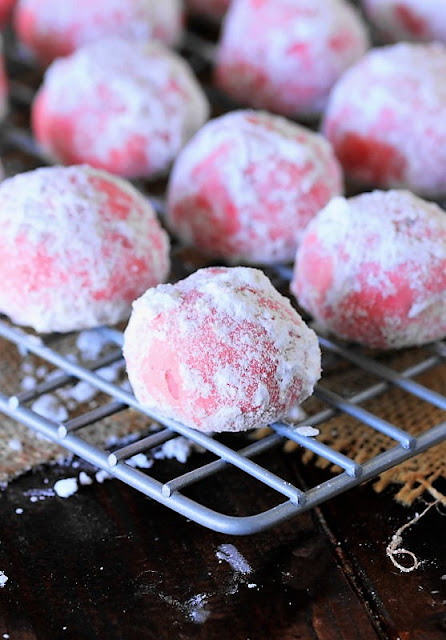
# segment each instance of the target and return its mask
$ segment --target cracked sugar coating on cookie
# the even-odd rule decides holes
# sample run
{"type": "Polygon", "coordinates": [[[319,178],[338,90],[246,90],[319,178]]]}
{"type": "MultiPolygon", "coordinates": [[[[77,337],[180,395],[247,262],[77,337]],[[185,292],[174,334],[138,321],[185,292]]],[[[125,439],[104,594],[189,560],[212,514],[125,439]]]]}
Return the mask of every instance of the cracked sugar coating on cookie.
{"type": "Polygon", "coordinates": [[[217,21],[223,17],[228,9],[230,4],[230,0],[186,0],[185,4],[187,9],[193,14],[199,16],[203,16],[213,20],[217,21]]]}
{"type": "Polygon", "coordinates": [[[368,47],[368,38],[365,27],[355,9],[343,0],[233,0],[224,23],[222,36],[217,53],[216,81],[220,88],[241,104],[262,108],[288,116],[311,116],[321,113],[324,108],[330,89],[342,73],[362,56],[368,47]]]}
{"type": "Polygon", "coordinates": [[[384,41],[391,42],[402,40],[425,41],[435,41],[446,42],[446,7],[443,0],[362,0],[364,10],[368,18],[375,26],[380,36],[384,41]]]}
{"type": "Polygon", "coordinates": [[[140,402],[163,415],[203,431],[239,431],[266,425],[285,415],[292,406],[308,397],[320,375],[320,354],[317,338],[291,306],[290,301],[277,292],[264,274],[255,268],[205,268],[173,285],[161,285],[148,291],[134,303],[132,315],[124,337],[124,352],[130,381],[140,402]]]}
{"type": "Polygon", "coordinates": [[[446,194],[446,46],[439,44],[401,44],[372,50],[340,79],[333,90],[327,108],[323,125],[323,131],[332,144],[347,176],[364,186],[393,187],[406,187],[420,195],[428,197],[439,197],[446,194]]]}
{"type": "Polygon", "coordinates": [[[58,57],[69,55],[85,44],[94,42],[106,37],[117,36],[148,41],[154,39],[169,45],[177,44],[181,36],[182,30],[183,13],[180,0],[19,0],[15,13],[15,29],[19,39],[41,64],[46,65],[58,57]]]}
{"type": "Polygon", "coordinates": [[[342,172],[330,146],[324,138],[279,116],[274,116],[264,112],[237,111],[208,122],[188,144],[176,160],[171,176],[168,191],[168,223],[173,232],[186,243],[194,245],[211,256],[221,257],[233,263],[242,262],[262,264],[294,260],[297,246],[303,230],[315,214],[334,196],[342,194],[342,172]]]}
{"type": "Polygon", "coordinates": [[[106,324],[113,324],[128,317],[132,302],[149,287],[165,280],[169,270],[168,239],[148,202],[127,182],[86,166],[42,168],[7,179],[0,186],[0,223],[2,230],[0,238],[0,310],[18,324],[30,326],[40,332],[64,332],[106,324]]]}
{"type": "Polygon", "coordinates": [[[181,58],[158,43],[133,42],[119,38],[111,38],[84,47],[68,57],[55,61],[46,72],[44,82],[35,99],[32,112],[32,121],[34,133],[43,150],[53,159],[64,164],[77,164],[86,163],[125,177],[152,177],[167,170],[173,159],[186,142],[207,120],[209,108],[208,103],[188,64],[181,58]]]}
{"type": "Polygon", "coordinates": [[[446,213],[435,204],[427,202],[407,191],[394,191],[385,192],[376,191],[349,199],[334,198],[307,228],[298,254],[291,288],[301,305],[310,312],[319,323],[341,337],[374,347],[387,349],[418,345],[446,337],[446,213]]]}

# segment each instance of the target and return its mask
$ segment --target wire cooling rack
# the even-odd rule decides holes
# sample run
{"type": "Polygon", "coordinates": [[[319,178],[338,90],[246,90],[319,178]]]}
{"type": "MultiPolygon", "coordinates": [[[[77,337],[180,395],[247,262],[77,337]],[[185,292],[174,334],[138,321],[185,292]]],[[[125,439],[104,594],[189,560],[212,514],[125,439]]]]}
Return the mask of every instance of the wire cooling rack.
{"type": "MultiPolygon", "coordinates": [[[[62,337],[54,336],[40,338],[0,319],[0,338],[18,346],[21,352],[30,352],[58,369],[59,373],[30,390],[11,395],[0,392],[0,411],[162,504],[206,527],[230,534],[251,534],[273,526],[342,493],[446,439],[446,397],[420,384],[414,378],[440,365],[446,366],[446,342],[440,342],[419,350],[419,356],[414,364],[402,371],[369,356],[365,352],[319,335],[326,370],[335,365],[345,365],[357,371],[357,376],[374,380],[355,393],[337,393],[322,381],[314,391],[320,407],[300,423],[318,428],[336,416],[349,416],[370,428],[370,438],[384,433],[394,444],[361,464],[312,437],[301,435],[297,426],[281,422],[272,425],[270,433],[255,441],[245,441],[240,449],[240,437],[211,437],[149,411],[139,404],[133,395],[116,384],[106,380],[98,373],[102,367],[122,361],[122,333],[114,329],[100,328],[98,332],[113,342],[115,349],[85,367],[67,357],[59,346],[62,337]],[[272,497],[273,506],[266,510],[245,515],[217,512],[200,499],[200,487],[213,476],[232,468],[256,480],[260,491],[268,490],[272,497]],[[341,471],[326,481],[305,490],[288,482],[255,460],[289,440],[338,466],[341,471]],[[384,394],[393,386],[444,412],[444,419],[416,437],[363,407],[365,403],[384,394]],[[195,455],[193,468],[167,480],[158,480],[153,472],[137,470],[128,461],[142,451],[146,454],[179,435],[204,448],[211,460],[204,463],[195,455]],[[98,406],[59,423],[42,416],[29,408],[33,402],[45,393],[54,392],[78,381],[85,381],[103,393],[106,400],[98,406]],[[148,424],[155,420],[160,424],[157,430],[113,451],[89,443],[84,435],[87,427],[98,425],[104,418],[132,410],[146,415],[148,424]],[[195,486],[194,499],[186,495],[189,488],[195,486]]],[[[13,81],[11,86],[14,109],[1,135],[0,151],[12,173],[45,164],[29,133],[27,113],[36,84],[32,71],[9,47],[8,63],[13,81]]],[[[197,35],[188,34],[185,51],[197,73],[206,76],[213,47],[197,35]]],[[[216,113],[228,107],[212,88],[206,87],[214,103],[217,96],[216,113]]],[[[283,281],[286,269],[276,268],[275,276],[283,281]]],[[[162,200],[154,200],[158,210],[162,200]]]]}

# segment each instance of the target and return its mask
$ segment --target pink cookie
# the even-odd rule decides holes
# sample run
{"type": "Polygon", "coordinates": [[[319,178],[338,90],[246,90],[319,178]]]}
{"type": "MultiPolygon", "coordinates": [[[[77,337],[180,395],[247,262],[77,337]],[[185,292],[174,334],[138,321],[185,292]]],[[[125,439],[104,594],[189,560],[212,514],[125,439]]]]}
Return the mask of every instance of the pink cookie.
{"type": "Polygon", "coordinates": [[[302,306],[308,310],[320,324],[341,337],[382,349],[407,347],[441,339],[446,336],[446,214],[436,204],[427,202],[406,191],[374,192],[348,199],[334,198],[308,227],[299,250],[291,289],[302,306]]]}
{"type": "Polygon", "coordinates": [[[230,4],[230,0],[186,0],[186,6],[192,14],[199,16],[203,16],[214,21],[219,21],[225,14],[230,4]]]}
{"type": "Polygon", "coordinates": [[[0,0],[0,27],[3,27],[9,20],[12,13],[13,8],[17,0],[0,0]]]}
{"type": "Polygon", "coordinates": [[[336,85],[330,97],[322,129],[332,144],[348,177],[364,186],[395,187],[407,187],[419,194],[428,197],[440,197],[446,193],[446,46],[439,44],[400,44],[373,50],[343,76],[336,85]]]}
{"type": "Polygon", "coordinates": [[[270,424],[286,414],[290,408],[309,397],[320,374],[320,353],[316,334],[308,328],[287,299],[277,292],[263,273],[254,268],[204,268],[174,285],[162,285],[148,291],[134,303],[132,315],[124,338],[124,354],[131,384],[140,402],[163,415],[203,431],[241,431],[270,424]]]}
{"type": "Polygon", "coordinates": [[[330,90],[343,71],[360,58],[368,48],[368,37],[364,26],[356,10],[343,0],[234,0],[228,12],[217,54],[216,81],[219,87],[240,103],[269,110],[289,116],[312,116],[323,111],[330,90]]]}
{"type": "Polygon", "coordinates": [[[176,44],[181,37],[183,16],[180,0],[19,0],[15,14],[15,28],[19,39],[41,64],[46,66],[56,58],[70,54],[85,44],[99,40],[105,37],[117,36],[145,40],[156,39],[168,45],[176,44]]]}
{"type": "Polygon", "coordinates": [[[233,264],[239,262],[265,264],[281,261],[293,261],[301,233],[314,215],[334,196],[342,193],[342,177],[340,168],[328,143],[320,136],[279,116],[274,116],[264,112],[239,111],[227,114],[208,123],[189,143],[175,162],[168,189],[168,222],[170,227],[185,243],[194,245],[209,255],[224,258],[233,264]]]}
{"type": "Polygon", "coordinates": [[[188,64],[180,57],[157,43],[133,42],[113,37],[80,49],[69,57],[55,61],[46,72],[44,82],[33,103],[32,120],[34,133],[43,150],[54,160],[66,164],[86,163],[125,177],[152,177],[167,170],[170,164],[181,148],[208,118],[208,103],[188,64]]]}
{"type": "Polygon", "coordinates": [[[149,287],[165,280],[169,270],[168,240],[147,200],[127,182],[86,166],[68,168],[43,168],[5,180],[0,186],[0,223],[2,230],[0,237],[0,310],[18,324],[30,326],[40,332],[64,332],[106,324],[113,324],[128,317],[132,301],[149,287]]]}
{"type": "Polygon", "coordinates": [[[373,23],[382,39],[388,42],[393,42],[401,40],[428,41],[441,41],[446,43],[446,6],[443,0],[363,0],[364,9],[369,20],[373,23]]]}

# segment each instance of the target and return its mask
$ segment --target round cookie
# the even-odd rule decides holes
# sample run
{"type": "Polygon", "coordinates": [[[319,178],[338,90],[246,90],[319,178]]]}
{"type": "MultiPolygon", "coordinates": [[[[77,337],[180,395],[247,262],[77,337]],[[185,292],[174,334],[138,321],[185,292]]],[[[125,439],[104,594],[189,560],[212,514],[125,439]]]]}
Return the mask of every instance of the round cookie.
{"type": "Polygon", "coordinates": [[[0,238],[0,310],[18,324],[30,326],[40,332],[65,332],[118,322],[129,317],[132,302],[149,287],[164,281],[169,271],[169,241],[147,200],[127,182],[86,166],[42,168],[7,179],[0,184],[0,223],[2,230],[0,238]]]}
{"type": "Polygon", "coordinates": [[[331,143],[348,177],[362,186],[371,187],[406,187],[423,196],[436,198],[446,194],[446,46],[439,44],[400,44],[372,50],[340,79],[332,91],[323,122],[323,131],[331,143]]]}
{"type": "Polygon", "coordinates": [[[136,396],[141,403],[163,415],[205,432],[241,431],[269,424],[287,413],[289,409],[309,396],[320,375],[320,352],[316,335],[308,328],[287,299],[281,296],[262,272],[251,268],[205,268],[173,285],[161,285],[148,291],[134,303],[132,315],[124,336],[124,352],[129,378],[136,396]]]}
{"type": "Polygon", "coordinates": [[[18,0],[14,18],[15,30],[20,41],[42,65],[46,66],[58,57],[69,55],[82,46],[107,37],[118,36],[128,38],[132,40],[141,39],[145,41],[155,39],[169,45],[177,44],[182,34],[183,14],[181,0],[102,0],[18,0]]]}
{"type": "Polygon", "coordinates": [[[15,3],[16,5],[16,0],[0,0],[0,28],[2,28],[8,23],[12,13],[15,3]]]}
{"type": "Polygon", "coordinates": [[[166,171],[174,158],[185,143],[207,119],[209,107],[206,99],[188,64],[181,58],[158,43],[133,42],[119,38],[103,40],[80,49],[70,56],[56,61],[47,70],[43,83],[33,103],[32,122],[35,137],[45,153],[52,159],[63,164],[77,164],[86,163],[122,176],[132,178],[141,177],[150,178],[166,171]]]}
{"type": "Polygon", "coordinates": [[[231,0],[186,0],[185,4],[190,13],[197,16],[204,17],[216,22],[222,19],[229,7],[231,0]]]}
{"type": "Polygon", "coordinates": [[[443,0],[363,0],[364,10],[369,20],[373,23],[381,40],[388,42],[396,42],[401,40],[424,41],[437,41],[446,43],[446,7],[443,0]]]}
{"type": "Polygon", "coordinates": [[[222,38],[217,49],[216,84],[239,103],[268,110],[292,117],[306,117],[320,114],[324,108],[330,90],[343,71],[360,58],[368,47],[368,38],[365,27],[356,10],[343,0],[233,0],[223,26],[222,38]]]}
{"type": "Polygon", "coordinates": [[[341,337],[373,347],[384,349],[407,347],[442,339],[446,336],[446,214],[436,204],[427,202],[407,191],[394,191],[384,192],[376,191],[349,199],[335,198],[327,206],[308,226],[298,252],[291,289],[302,306],[309,311],[320,324],[341,337]]]}
{"type": "Polygon", "coordinates": [[[181,152],[173,166],[168,189],[168,208],[167,222],[172,230],[184,243],[193,245],[211,256],[223,258],[232,263],[264,264],[293,261],[301,234],[312,217],[334,196],[342,194],[342,173],[330,146],[324,138],[301,126],[265,112],[236,111],[213,120],[203,127],[181,152]]]}

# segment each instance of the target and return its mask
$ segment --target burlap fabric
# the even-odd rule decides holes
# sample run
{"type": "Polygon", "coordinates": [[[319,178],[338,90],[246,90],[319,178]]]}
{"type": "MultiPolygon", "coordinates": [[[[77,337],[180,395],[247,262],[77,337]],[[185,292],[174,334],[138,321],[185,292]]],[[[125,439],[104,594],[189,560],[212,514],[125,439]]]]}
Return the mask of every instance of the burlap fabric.
{"type": "MultiPolygon", "coordinates": [[[[424,492],[428,492],[446,504],[446,496],[442,492],[439,480],[445,477],[446,443],[443,443],[382,474],[373,484],[374,489],[379,492],[393,483],[400,486],[395,498],[404,503],[411,503],[424,492]]],[[[36,465],[56,460],[67,453],[57,446],[36,436],[25,427],[0,415],[0,481],[4,482],[23,473],[36,465]],[[21,450],[15,450],[10,446],[11,440],[21,442],[21,450]]],[[[392,388],[361,406],[414,435],[419,434],[446,419],[445,412],[397,388],[392,388]]],[[[321,441],[361,462],[395,445],[390,439],[343,413],[319,426],[321,441]]],[[[10,395],[19,393],[27,370],[38,372],[43,363],[33,355],[20,355],[16,347],[4,341],[0,341],[0,392],[10,395]]],[[[82,432],[93,443],[104,445],[111,438],[145,430],[149,427],[147,419],[135,412],[130,410],[106,419],[82,432]]],[[[377,382],[376,378],[345,363],[341,363],[327,368],[322,381],[325,386],[347,397],[377,382]]],[[[429,355],[427,351],[420,348],[393,354],[373,354],[375,358],[380,359],[397,370],[403,370],[429,355]]],[[[446,364],[442,364],[415,379],[420,383],[442,394],[446,395],[446,364]]],[[[294,452],[296,447],[288,442],[284,448],[295,455],[302,455],[304,462],[328,468],[330,463],[307,452],[294,452]]],[[[77,405],[70,413],[71,417],[108,399],[99,393],[90,403],[77,405]]],[[[69,353],[75,353],[74,338],[68,337],[58,344],[58,349],[69,353]]],[[[324,406],[314,398],[307,402],[305,408],[308,414],[316,412],[324,406]]]]}

